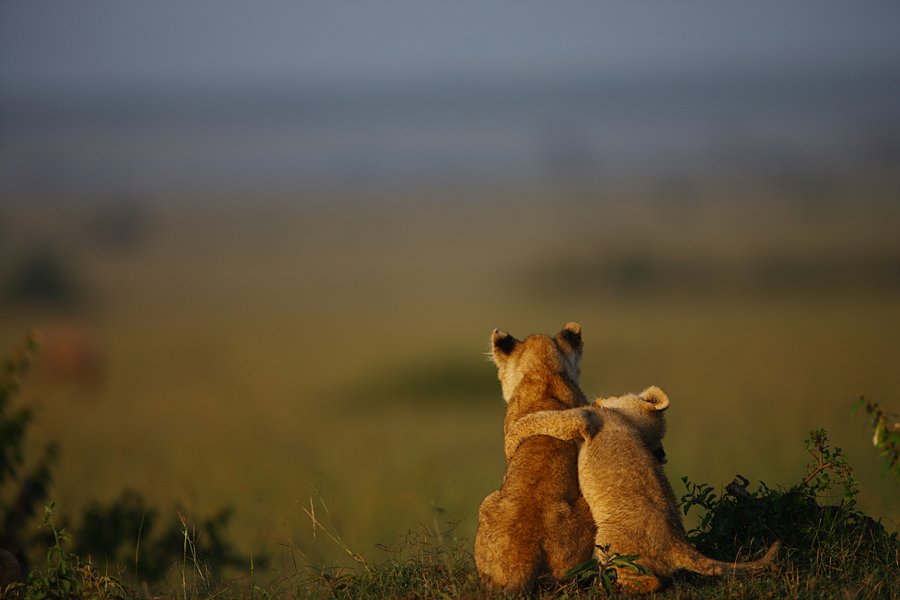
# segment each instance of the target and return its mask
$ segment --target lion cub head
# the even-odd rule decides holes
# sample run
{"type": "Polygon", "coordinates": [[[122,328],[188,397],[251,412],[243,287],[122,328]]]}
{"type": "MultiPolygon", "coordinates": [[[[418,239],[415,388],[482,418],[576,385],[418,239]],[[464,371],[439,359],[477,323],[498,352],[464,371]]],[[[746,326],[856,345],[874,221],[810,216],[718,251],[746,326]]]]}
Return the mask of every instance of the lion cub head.
{"type": "Polygon", "coordinates": [[[580,325],[574,322],[568,322],[554,338],[544,335],[531,335],[521,342],[509,334],[495,329],[492,336],[492,352],[491,357],[498,369],[498,377],[501,383],[504,400],[509,403],[516,390],[524,380],[537,376],[545,378],[556,376],[560,376],[577,383],[579,379],[583,345],[580,325]]]}
{"type": "Polygon", "coordinates": [[[669,405],[669,400],[664,391],[655,386],[651,386],[639,394],[628,394],[621,396],[596,399],[594,405],[615,410],[626,418],[636,429],[643,444],[664,465],[668,461],[662,444],[666,426],[664,416],[664,411],[669,405]]]}

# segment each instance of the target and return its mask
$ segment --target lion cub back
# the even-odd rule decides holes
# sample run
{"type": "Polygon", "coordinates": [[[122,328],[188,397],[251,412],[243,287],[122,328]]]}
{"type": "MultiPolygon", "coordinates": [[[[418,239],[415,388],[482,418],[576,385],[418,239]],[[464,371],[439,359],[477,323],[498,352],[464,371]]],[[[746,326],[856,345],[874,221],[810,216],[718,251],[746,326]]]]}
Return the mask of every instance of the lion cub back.
{"type": "MultiPolygon", "coordinates": [[[[589,559],[592,555],[595,526],[589,508],[580,493],[577,474],[577,444],[546,436],[530,437],[509,460],[501,488],[488,496],[481,505],[475,544],[476,564],[484,584],[509,592],[530,591],[538,579],[561,580],[569,569],[589,559]]],[[[569,322],[556,337],[535,334],[521,341],[496,329],[492,335],[493,356],[507,407],[504,423],[505,437],[519,419],[535,412],[566,409],[588,404],[578,385],[582,350],[581,327],[569,322]]]]}

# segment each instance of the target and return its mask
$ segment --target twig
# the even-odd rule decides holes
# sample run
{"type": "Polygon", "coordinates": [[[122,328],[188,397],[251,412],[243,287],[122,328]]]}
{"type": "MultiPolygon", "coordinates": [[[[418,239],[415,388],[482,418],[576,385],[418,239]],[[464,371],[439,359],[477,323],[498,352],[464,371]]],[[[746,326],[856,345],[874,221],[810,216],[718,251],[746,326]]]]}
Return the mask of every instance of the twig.
{"type": "Polygon", "coordinates": [[[818,466],[810,473],[808,475],[802,482],[803,485],[807,484],[811,480],[820,472],[835,466],[830,462],[828,463],[822,464],[818,466]]]}

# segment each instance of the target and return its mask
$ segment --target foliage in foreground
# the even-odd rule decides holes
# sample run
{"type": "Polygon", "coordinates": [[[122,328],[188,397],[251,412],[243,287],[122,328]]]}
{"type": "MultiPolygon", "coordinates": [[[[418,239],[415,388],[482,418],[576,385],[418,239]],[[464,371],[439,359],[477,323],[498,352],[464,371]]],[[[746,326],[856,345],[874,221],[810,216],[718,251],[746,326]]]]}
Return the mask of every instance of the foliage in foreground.
{"type": "Polygon", "coordinates": [[[23,591],[25,600],[64,600],[84,598],[113,599],[125,598],[129,593],[120,580],[113,576],[103,573],[90,562],[73,553],[66,552],[62,546],[71,544],[71,539],[67,532],[56,527],[55,520],[55,506],[52,502],[47,506],[42,525],[53,537],[54,541],[47,553],[47,566],[45,570],[35,569],[29,574],[27,583],[23,591]]]}
{"type": "Polygon", "coordinates": [[[790,488],[770,488],[762,482],[753,492],[746,490],[749,482],[740,476],[727,486],[723,495],[717,498],[710,486],[690,482],[687,477],[682,478],[688,490],[680,503],[686,515],[694,506],[704,511],[699,525],[688,533],[691,543],[707,555],[724,561],[759,551],[777,539],[783,540],[785,545],[772,583],[779,587],[778,595],[788,597],[840,596],[847,594],[870,598],[897,598],[900,593],[895,585],[900,579],[900,545],[897,532],[889,533],[882,524],[865,515],[857,507],[858,486],[852,475],[852,469],[839,448],[830,448],[825,430],[811,431],[805,446],[812,458],[804,479],[790,488]],[[837,494],[834,488],[839,485],[841,489],[837,494]]]}

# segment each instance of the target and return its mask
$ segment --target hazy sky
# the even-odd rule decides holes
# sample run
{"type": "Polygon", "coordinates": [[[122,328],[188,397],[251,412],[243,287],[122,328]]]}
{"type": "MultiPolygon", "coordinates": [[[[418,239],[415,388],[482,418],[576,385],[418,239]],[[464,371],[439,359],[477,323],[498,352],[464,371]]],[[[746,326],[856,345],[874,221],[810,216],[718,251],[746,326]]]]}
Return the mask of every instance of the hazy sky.
{"type": "Polygon", "coordinates": [[[900,3],[894,2],[567,2],[422,2],[199,2],[41,1],[15,2],[0,0],[0,85],[7,89],[103,90],[116,87],[345,83],[469,77],[544,77],[589,71],[601,76],[638,78],[746,68],[752,72],[900,68],[900,3]]]}
{"type": "Polygon", "coordinates": [[[267,182],[413,176],[422,173],[461,175],[542,173],[563,160],[617,173],[629,167],[679,169],[715,163],[727,138],[729,152],[773,161],[844,162],[868,155],[873,131],[895,144],[900,101],[900,2],[758,1],[442,1],[213,2],[96,0],[0,2],[0,188],[100,186],[147,190],[156,185],[231,185],[238,181],[267,182]]]}

